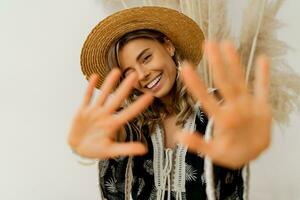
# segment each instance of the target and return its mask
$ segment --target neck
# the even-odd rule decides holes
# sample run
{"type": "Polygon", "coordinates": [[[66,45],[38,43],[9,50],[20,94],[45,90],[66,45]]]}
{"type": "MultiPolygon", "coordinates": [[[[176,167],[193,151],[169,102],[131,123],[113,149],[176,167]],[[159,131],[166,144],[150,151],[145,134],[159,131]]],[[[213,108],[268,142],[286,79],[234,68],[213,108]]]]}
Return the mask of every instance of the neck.
{"type": "Polygon", "coordinates": [[[176,96],[176,82],[175,82],[172,87],[168,94],[163,97],[160,98],[160,102],[162,103],[164,108],[166,112],[167,113],[163,114],[165,116],[169,116],[175,114],[174,105],[174,99],[176,96]]]}
{"type": "Polygon", "coordinates": [[[164,107],[167,112],[167,115],[171,115],[174,114],[174,99],[175,93],[174,89],[172,89],[169,94],[161,98],[160,99],[160,100],[163,104],[164,107]]]}

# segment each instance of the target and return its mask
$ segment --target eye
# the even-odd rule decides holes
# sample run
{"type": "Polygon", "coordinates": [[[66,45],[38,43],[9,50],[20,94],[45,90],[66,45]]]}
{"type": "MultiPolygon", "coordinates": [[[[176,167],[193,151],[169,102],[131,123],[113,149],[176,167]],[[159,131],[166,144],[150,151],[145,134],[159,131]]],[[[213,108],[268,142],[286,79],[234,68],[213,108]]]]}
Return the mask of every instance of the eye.
{"type": "Polygon", "coordinates": [[[123,77],[127,77],[133,70],[131,68],[127,68],[123,73],[123,77]]]}
{"type": "Polygon", "coordinates": [[[152,55],[153,54],[148,54],[150,55],[145,56],[143,60],[143,63],[147,63],[150,59],[152,55]]]}

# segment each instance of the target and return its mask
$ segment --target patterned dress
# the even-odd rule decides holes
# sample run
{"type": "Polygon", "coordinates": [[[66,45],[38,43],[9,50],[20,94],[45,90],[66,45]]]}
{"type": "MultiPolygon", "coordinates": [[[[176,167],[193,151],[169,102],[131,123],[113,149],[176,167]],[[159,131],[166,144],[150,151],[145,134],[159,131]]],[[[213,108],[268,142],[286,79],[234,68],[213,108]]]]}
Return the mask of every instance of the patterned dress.
{"type": "MultiPolygon", "coordinates": [[[[145,133],[148,145],[148,154],[141,156],[137,156],[130,158],[126,157],[122,157],[115,159],[105,160],[99,161],[99,185],[101,194],[103,199],[112,200],[120,200],[124,199],[129,190],[131,197],[125,199],[141,200],[163,200],[167,199],[174,200],[207,200],[207,180],[204,170],[204,159],[201,155],[197,155],[187,151],[186,147],[182,145],[178,145],[173,149],[168,149],[164,148],[164,134],[161,125],[157,125],[155,133],[147,134],[147,127],[142,131],[145,133]]],[[[242,174],[242,169],[234,170],[229,169],[213,164],[213,171],[214,195],[216,199],[223,200],[239,200],[243,199],[244,187],[244,182],[242,174]]],[[[197,109],[196,114],[190,118],[190,124],[187,123],[185,128],[191,131],[196,130],[198,134],[205,134],[208,119],[200,109],[197,109]]]]}

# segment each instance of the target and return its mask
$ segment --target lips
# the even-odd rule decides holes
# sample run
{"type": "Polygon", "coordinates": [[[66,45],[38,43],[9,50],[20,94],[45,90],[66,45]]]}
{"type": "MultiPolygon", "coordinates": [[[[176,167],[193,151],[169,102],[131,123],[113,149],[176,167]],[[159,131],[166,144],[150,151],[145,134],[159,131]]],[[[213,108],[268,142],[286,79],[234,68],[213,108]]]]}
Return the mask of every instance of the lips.
{"type": "Polygon", "coordinates": [[[162,76],[162,74],[159,75],[145,86],[147,89],[152,89],[160,80],[162,76]]]}

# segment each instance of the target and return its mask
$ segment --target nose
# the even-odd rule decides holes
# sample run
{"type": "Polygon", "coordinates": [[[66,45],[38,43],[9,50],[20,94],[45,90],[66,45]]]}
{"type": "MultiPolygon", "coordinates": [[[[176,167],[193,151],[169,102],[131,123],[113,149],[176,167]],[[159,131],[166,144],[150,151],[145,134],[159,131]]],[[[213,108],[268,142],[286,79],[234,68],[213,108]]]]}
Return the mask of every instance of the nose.
{"type": "Polygon", "coordinates": [[[141,65],[140,65],[136,67],[136,71],[138,75],[138,79],[139,81],[143,81],[148,79],[150,75],[150,71],[145,67],[141,65]]]}

